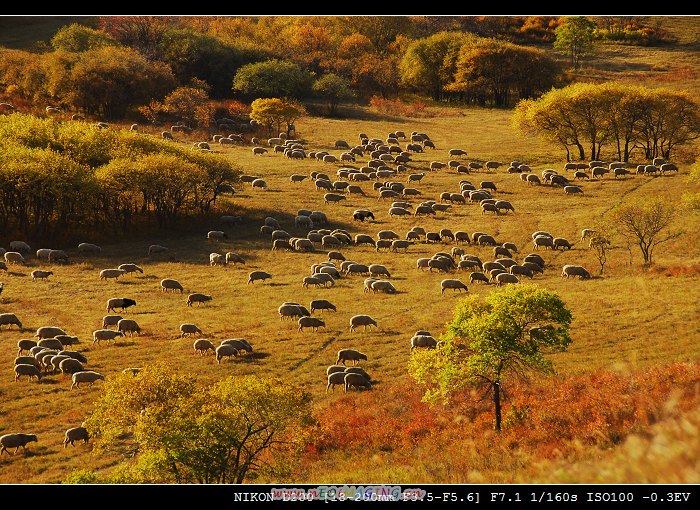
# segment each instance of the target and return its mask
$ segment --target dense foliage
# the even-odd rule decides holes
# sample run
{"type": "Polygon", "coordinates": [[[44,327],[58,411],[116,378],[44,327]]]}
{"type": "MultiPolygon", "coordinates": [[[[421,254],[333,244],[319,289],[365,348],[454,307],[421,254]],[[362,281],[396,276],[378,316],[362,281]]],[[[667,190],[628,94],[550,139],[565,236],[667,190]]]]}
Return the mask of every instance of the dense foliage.
{"type": "Polygon", "coordinates": [[[100,226],[108,226],[125,232],[152,219],[160,226],[170,225],[181,217],[206,213],[218,197],[220,184],[235,182],[240,172],[225,158],[209,153],[188,150],[148,135],[118,130],[100,129],[94,124],[83,122],[61,122],[19,114],[0,116],[0,158],[3,162],[0,172],[0,224],[5,232],[18,232],[32,236],[56,236],[69,232],[74,233],[100,226]]]}

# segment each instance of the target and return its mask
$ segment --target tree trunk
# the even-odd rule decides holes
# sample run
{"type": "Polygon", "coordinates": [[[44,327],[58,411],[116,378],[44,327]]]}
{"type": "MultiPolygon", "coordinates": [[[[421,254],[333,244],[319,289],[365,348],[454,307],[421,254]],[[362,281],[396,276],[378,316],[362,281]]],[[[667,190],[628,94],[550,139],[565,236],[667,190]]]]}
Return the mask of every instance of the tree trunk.
{"type": "Polygon", "coordinates": [[[496,381],[493,385],[494,396],[493,396],[495,415],[495,430],[499,432],[501,431],[501,411],[500,388],[500,383],[496,381]]]}

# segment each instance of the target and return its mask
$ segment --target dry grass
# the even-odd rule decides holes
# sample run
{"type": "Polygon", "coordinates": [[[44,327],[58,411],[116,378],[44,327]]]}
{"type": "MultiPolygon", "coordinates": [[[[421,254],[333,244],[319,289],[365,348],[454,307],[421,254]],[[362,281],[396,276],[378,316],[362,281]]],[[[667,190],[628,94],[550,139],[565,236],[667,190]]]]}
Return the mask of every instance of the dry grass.
{"type": "MultiPolygon", "coordinates": [[[[369,355],[365,368],[379,381],[374,391],[381,393],[383,383],[405,378],[410,335],[419,328],[440,334],[460,295],[439,295],[443,275],[416,270],[415,259],[453,246],[416,244],[406,254],[378,253],[370,247],[347,247],[341,250],[349,260],[386,264],[399,291],[397,295],[363,294],[361,277],[343,277],[332,289],[304,289],[300,283],[312,264],[326,259],[325,250],[307,254],[270,252],[270,241],[257,231],[266,215],[276,216],[293,236],[306,234],[293,226],[293,217],[299,208],[325,210],[333,226],[375,236],[378,230],[391,228],[402,236],[414,225],[491,233],[499,240],[517,243],[520,257],[531,251],[530,232],[542,229],[575,242],[573,251],[541,252],[548,264],[545,274],[534,281],[560,293],[575,315],[571,350],[556,356],[556,365],[564,376],[604,369],[624,372],[680,361],[697,361],[700,351],[698,271],[641,272],[637,252],[630,268],[628,251],[617,243],[603,277],[588,281],[566,280],[559,276],[563,263],[580,263],[595,272],[595,258],[579,240],[580,232],[622,200],[657,195],[675,199],[691,189],[685,169],[673,177],[606,179],[584,183],[585,197],[568,197],[559,189],[525,186],[517,176],[500,172],[467,176],[445,170],[429,173],[418,186],[422,199],[437,198],[442,191],[458,191],[460,179],[491,180],[498,186],[497,196],[510,200],[518,212],[501,216],[482,215],[477,205],[455,205],[450,212],[435,218],[392,219],[386,214],[390,203],[378,202],[370,183],[361,183],[368,195],[327,206],[309,180],[295,186],[289,183],[290,174],[324,170],[333,178],[339,165],[289,160],[278,154],[252,156],[250,145],[219,149],[249,173],[264,177],[270,186],[266,192],[243,187],[219,205],[218,214],[244,214],[246,222],[228,230],[230,240],[213,244],[205,236],[207,229],[221,227],[214,216],[207,225],[146,239],[103,241],[103,256],[88,259],[76,256],[73,265],[51,267],[56,273],[46,282],[31,282],[30,270],[46,266],[31,258],[29,267],[12,267],[4,279],[5,289],[0,299],[0,312],[16,312],[24,323],[25,333],[2,329],[0,433],[19,431],[38,433],[40,442],[31,444],[27,455],[0,457],[0,483],[40,483],[60,481],[76,467],[104,470],[118,459],[92,456],[84,445],[64,450],[61,444],[64,430],[83,421],[102,385],[71,391],[68,376],[47,376],[41,384],[13,381],[12,369],[16,340],[29,337],[38,326],[57,325],[80,337],[91,368],[109,375],[157,359],[166,359],[177,370],[185,370],[208,382],[231,374],[268,373],[281,376],[312,391],[319,411],[339,397],[325,392],[325,367],[334,362],[338,348],[358,348],[369,355]],[[224,338],[245,337],[253,344],[256,354],[217,365],[213,358],[193,356],[192,339],[178,339],[180,323],[194,322],[216,343],[224,338]],[[133,297],[139,304],[124,315],[138,320],[144,334],[93,348],[90,333],[100,327],[108,297],[133,297]],[[280,321],[276,308],[284,301],[308,302],[325,297],[337,305],[338,313],[324,312],[327,328],[298,334],[295,323],[280,321]],[[184,295],[160,292],[159,280],[166,277],[179,279],[188,292],[203,292],[215,296],[211,303],[187,308],[184,295]],[[131,261],[143,266],[146,274],[99,282],[98,270],[131,261]],[[246,266],[208,267],[208,255],[212,252],[237,251],[249,260],[246,266]],[[349,333],[349,318],[356,314],[370,314],[379,321],[379,331],[349,333]],[[377,222],[353,223],[352,210],[361,207],[375,211],[377,222]],[[268,270],[274,277],[266,283],[245,284],[249,270],[268,270]],[[171,247],[166,257],[146,257],[147,246],[153,242],[171,247]]],[[[520,138],[510,130],[508,111],[470,110],[424,119],[394,121],[381,118],[358,120],[300,119],[298,136],[313,150],[324,149],[338,155],[332,144],[339,138],[355,143],[359,131],[382,138],[394,130],[429,132],[438,149],[415,157],[412,170],[423,171],[432,160],[447,162],[447,149],[460,146],[469,152],[468,160],[522,160],[538,171],[548,167],[563,169],[562,156],[533,139],[520,138]]],[[[699,217],[686,212],[674,228],[684,228],[688,235],[659,248],[657,264],[667,268],[690,268],[700,263],[699,217]]],[[[375,472],[389,479],[402,469],[379,453],[375,472]]],[[[484,481],[503,478],[495,458],[478,468],[484,481]]],[[[329,479],[342,480],[343,464],[316,465],[329,479]]],[[[465,479],[464,472],[439,473],[421,478],[465,479]]],[[[490,259],[492,248],[466,246],[466,251],[490,259]]],[[[486,296],[494,287],[470,285],[469,292],[486,296]]],[[[422,447],[432,451],[447,438],[429,438],[422,447]]],[[[432,470],[428,464],[406,467],[405,474],[432,470]]],[[[190,146],[195,137],[176,141],[190,146]]],[[[467,282],[468,272],[457,276],[467,282]]]]}

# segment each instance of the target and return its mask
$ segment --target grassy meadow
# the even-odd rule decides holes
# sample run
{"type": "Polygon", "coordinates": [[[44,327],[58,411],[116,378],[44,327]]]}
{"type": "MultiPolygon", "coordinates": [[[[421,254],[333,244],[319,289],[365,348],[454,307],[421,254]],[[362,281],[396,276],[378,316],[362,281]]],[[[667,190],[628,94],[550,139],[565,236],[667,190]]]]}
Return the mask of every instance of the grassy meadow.
{"type": "MultiPolygon", "coordinates": [[[[414,244],[407,253],[378,252],[369,246],[340,249],[349,261],[385,264],[399,293],[392,295],[363,293],[363,276],[344,276],[332,288],[302,288],[302,278],[310,273],[310,265],[326,260],[326,251],[318,246],[314,253],[272,252],[269,237],[258,232],[266,216],[275,216],[292,236],[305,236],[292,221],[299,208],[325,211],[332,227],[375,236],[379,230],[392,229],[402,237],[416,224],[435,232],[443,228],[491,233],[500,242],[515,242],[518,260],[533,250],[530,235],[537,229],[571,240],[572,251],[540,251],[548,265],[532,282],[558,292],[574,313],[573,342],[568,351],[554,356],[558,382],[605,372],[618,378],[681,363],[696,367],[700,352],[700,278],[699,216],[684,209],[673,228],[686,233],[657,248],[656,267],[646,272],[641,271],[641,254],[616,241],[603,276],[586,281],[560,278],[564,263],[582,264],[597,275],[597,262],[579,233],[628,198],[660,196],[676,201],[685,191],[699,190],[688,182],[686,163],[678,174],[657,177],[631,176],[584,181],[585,196],[565,196],[560,188],[527,185],[516,175],[498,171],[463,175],[447,168],[432,172],[426,169],[431,161],[449,161],[448,149],[462,148],[469,152],[464,161],[485,161],[491,159],[529,163],[535,173],[550,167],[563,173],[564,160],[537,140],[518,136],[509,127],[509,111],[471,110],[437,110],[435,117],[397,120],[366,112],[363,120],[304,118],[297,122],[297,137],[310,149],[340,154],[334,140],[345,139],[354,145],[360,132],[383,139],[392,130],[428,132],[437,148],[415,156],[409,172],[426,172],[418,186],[422,194],[409,202],[437,199],[442,191],[457,191],[463,178],[477,184],[486,179],[497,184],[496,196],[513,202],[516,212],[498,216],[482,215],[478,204],[455,205],[447,213],[428,218],[393,218],[387,215],[390,201],[378,201],[371,182],[360,182],[367,196],[350,196],[338,204],[323,204],[323,191],[316,190],[310,178],[299,184],[290,183],[291,173],[325,172],[333,179],[340,164],[287,159],[282,154],[253,155],[249,144],[213,148],[236,161],[244,172],[266,178],[268,190],[253,190],[248,184],[240,184],[233,196],[222,198],[208,222],[152,237],[110,238],[108,231],[77,241],[74,246],[48,246],[66,249],[73,258],[70,265],[51,265],[30,257],[26,266],[10,266],[0,298],[0,312],[14,312],[23,320],[24,331],[2,327],[0,434],[14,431],[37,433],[39,443],[32,443],[26,455],[0,457],[0,483],[60,483],[75,467],[106,473],[120,459],[91,455],[89,445],[68,449],[61,447],[65,429],[79,425],[102,390],[100,381],[92,387],[70,390],[70,377],[50,374],[40,382],[13,381],[12,366],[18,339],[29,338],[39,326],[58,325],[82,340],[78,348],[90,359],[87,368],[111,375],[155,360],[165,360],[174,369],[194,374],[204,381],[252,373],[278,375],[312,392],[321,423],[340,408],[346,413],[362,402],[376,411],[390,407],[399,424],[411,421],[416,413],[439,419],[440,411],[420,403],[420,391],[406,373],[410,338],[418,328],[439,335],[450,318],[460,294],[440,293],[440,281],[447,276],[416,269],[416,258],[451,249],[454,244],[414,244]],[[325,368],[334,363],[338,349],[355,348],[369,355],[364,367],[377,382],[371,393],[325,393],[325,368]],[[143,329],[141,336],[120,338],[111,345],[92,346],[92,331],[100,327],[108,297],[130,297],[138,302],[123,315],[135,319],[143,329]],[[179,324],[195,322],[216,345],[225,338],[245,337],[254,347],[254,354],[218,364],[212,356],[193,356],[192,338],[179,338],[179,324]],[[312,299],[326,298],[336,305],[338,311],[318,313],[326,322],[326,328],[299,333],[295,322],[281,321],[276,308],[286,300],[308,304],[312,299]],[[144,268],[144,274],[100,282],[97,274],[102,269],[133,261],[144,268]],[[209,253],[230,251],[243,254],[245,266],[209,267],[209,253]],[[357,314],[369,314],[378,321],[378,330],[349,332],[350,317],[357,314]],[[78,256],[78,241],[99,242],[103,253],[97,257],[78,256]],[[177,278],[185,287],[185,294],[160,292],[159,282],[163,278],[177,278]],[[213,296],[212,302],[187,308],[187,292],[202,292],[213,296]],[[374,210],[376,221],[362,223],[351,220],[354,208],[374,210]],[[274,275],[270,281],[247,284],[248,273],[259,268],[274,275]],[[55,271],[48,281],[32,282],[30,272],[38,267],[55,271]],[[238,214],[245,220],[234,227],[221,226],[219,214],[238,214]],[[208,241],[206,231],[221,228],[229,234],[224,242],[208,241]],[[146,247],[163,243],[171,251],[149,257],[146,247]]],[[[487,444],[496,440],[491,432],[490,409],[482,404],[471,418],[461,415],[460,406],[441,412],[453,418],[443,437],[427,435],[409,449],[393,444],[394,438],[373,458],[371,469],[360,471],[342,446],[326,444],[325,454],[307,455],[294,481],[481,481],[485,483],[544,476],[529,462],[533,459],[561,462],[560,458],[525,448],[518,465],[505,451],[457,461],[457,451],[438,446],[460,432],[453,426],[469,419],[487,444]],[[429,470],[430,458],[443,455],[444,469],[429,470]]],[[[464,246],[485,261],[493,258],[492,247],[464,246]]],[[[574,461],[595,458],[599,447],[591,446],[572,455],[574,461]]],[[[179,137],[173,143],[190,145],[205,138],[203,132],[179,137]]],[[[485,296],[496,287],[482,284],[468,285],[470,293],[485,296]]],[[[697,406],[697,392],[686,394],[684,407],[697,406]]],[[[698,376],[696,369],[684,372],[685,382],[698,376]]],[[[468,283],[468,272],[449,274],[468,283]]],[[[47,247],[41,242],[30,242],[33,249],[47,247]]],[[[366,419],[383,421],[381,412],[366,419]]]]}

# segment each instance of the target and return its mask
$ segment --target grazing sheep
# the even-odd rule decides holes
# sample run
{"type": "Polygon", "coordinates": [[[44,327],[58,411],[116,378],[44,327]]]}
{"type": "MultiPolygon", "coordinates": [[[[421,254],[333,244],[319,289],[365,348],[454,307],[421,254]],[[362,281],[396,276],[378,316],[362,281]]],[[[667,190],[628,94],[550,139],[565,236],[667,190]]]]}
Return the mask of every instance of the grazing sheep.
{"type": "Polygon", "coordinates": [[[519,283],[519,278],[513,274],[507,273],[500,273],[495,276],[496,281],[498,286],[502,286],[503,284],[514,283],[519,283]]]}
{"type": "Polygon", "coordinates": [[[376,280],[370,284],[371,290],[375,293],[379,292],[390,293],[396,293],[396,289],[390,281],[386,280],[376,280]]]}
{"type": "Polygon", "coordinates": [[[101,253],[102,249],[97,245],[89,243],[80,243],[78,246],[78,252],[81,254],[86,254],[97,255],[101,253]]]}
{"type": "Polygon", "coordinates": [[[494,204],[494,205],[499,212],[503,210],[515,212],[515,210],[513,206],[509,201],[501,200],[497,200],[494,204]]]}
{"type": "Polygon", "coordinates": [[[228,239],[228,236],[225,232],[221,231],[209,231],[207,234],[207,239],[211,240],[220,241],[223,239],[228,239]]]}
{"type": "Polygon", "coordinates": [[[250,273],[249,272],[249,277],[247,283],[250,284],[254,283],[254,281],[260,280],[264,281],[267,279],[271,279],[272,275],[269,273],[262,271],[254,271],[250,273]]]}
{"type": "Polygon", "coordinates": [[[178,281],[174,279],[164,279],[160,281],[161,291],[167,292],[169,289],[174,291],[179,290],[181,294],[184,293],[184,289],[182,285],[178,281]]]}
{"type": "Polygon", "coordinates": [[[61,250],[53,250],[49,250],[47,260],[51,263],[57,262],[69,263],[69,258],[65,251],[61,250]]]}
{"type": "Polygon", "coordinates": [[[0,444],[2,447],[0,450],[0,456],[4,451],[9,453],[8,448],[15,448],[13,455],[16,454],[20,446],[26,451],[26,445],[30,442],[38,442],[37,435],[33,434],[15,433],[0,435],[0,444]]]}
{"type": "Polygon", "coordinates": [[[93,371],[81,371],[73,374],[72,377],[72,381],[71,390],[74,388],[79,388],[81,383],[86,383],[92,386],[96,380],[105,380],[105,376],[97,372],[93,371]]]}
{"type": "Polygon", "coordinates": [[[528,277],[532,279],[534,275],[533,270],[528,267],[524,265],[520,265],[516,264],[509,267],[508,269],[510,274],[517,275],[523,275],[528,277]]]}
{"type": "Polygon", "coordinates": [[[49,276],[55,274],[51,271],[39,270],[35,270],[31,272],[32,281],[36,281],[38,279],[47,279],[49,276]]]}
{"type": "Polygon", "coordinates": [[[325,282],[321,280],[321,279],[314,276],[308,276],[303,278],[302,285],[305,289],[312,285],[316,287],[324,286],[325,288],[325,282]]]}
{"type": "Polygon", "coordinates": [[[490,283],[490,281],[486,275],[484,273],[480,272],[471,272],[470,275],[470,284],[472,284],[478,281],[478,282],[482,282],[488,284],[490,283]]]}
{"type": "Polygon", "coordinates": [[[493,251],[494,255],[494,257],[508,257],[508,258],[512,257],[512,255],[510,251],[506,248],[502,246],[496,246],[493,251]]]}
{"type": "Polygon", "coordinates": [[[552,241],[552,248],[556,250],[556,249],[560,248],[565,249],[569,249],[569,251],[572,247],[572,246],[569,241],[564,238],[554,238],[552,241]]]}
{"type": "Polygon", "coordinates": [[[204,303],[212,300],[214,298],[210,295],[208,295],[201,293],[193,293],[188,296],[186,304],[191,307],[193,303],[204,303]]]}
{"type": "MultiPolygon", "coordinates": [[[[564,186],[564,190],[565,194],[569,195],[570,194],[584,194],[583,190],[579,186],[567,185],[569,186],[564,186]]],[[[616,173],[621,169],[616,169],[616,173]]]]}
{"type": "Polygon", "coordinates": [[[458,290],[461,294],[461,290],[464,289],[467,293],[468,291],[466,284],[457,279],[446,279],[441,281],[441,293],[443,296],[446,289],[451,289],[458,290]]]}
{"type": "Polygon", "coordinates": [[[22,376],[28,376],[29,380],[36,377],[39,382],[42,377],[42,373],[35,365],[31,364],[18,364],[14,366],[15,378],[15,382],[22,376]]]}
{"type": "Polygon", "coordinates": [[[354,315],[350,320],[350,332],[354,332],[358,326],[363,326],[363,330],[366,330],[368,326],[375,326],[375,328],[378,328],[378,325],[375,319],[374,319],[368,315],[354,315]]]}
{"type": "Polygon", "coordinates": [[[313,300],[310,303],[310,309],[312,314],[316,310],[328,310],[337,311],[337,307],[327,300],[323,299],[313,300]]]}
{"type": "Polygon", "coordinates": [[[25,355],[27,356],[17,356],[14,361],[14,365],[25,364],[33,365],[37,367],[37,368],[41,368],[40,366],[40,362],[34,357],[30,355],[25,355]]]}
{"type": "Polygon", "coordinates": [[[530,261],[523,261],[522,266],[530,270],[533,274],[536,273],[543,274],[544,272],[544,268],[538,263],[530,261]]]}
{"type": "Polygon", "coordinates": [[[342,363],[343,366],[345,366],[347,361],[353,361],[353,365],[356,365],[358,361],[363,360],[368,360],[367,355],[356,350],[352,349],[343,349],[338,351],[338,356],[337,360],[335,364],[338,365],[342,363]]]}
{"type": "Polygon", "coordinates": [[[268,186],[265,180],[259,178],[254,180],[251,183],[251,187],[254,188],[267,189],[268,186]]]}
{"type": "Polygon", "coordinates": [[[66,430],[63,444],[65,449],[69,443],[73,446],[75,441],[84,441],[84,444],[87,444],[89,440],[89,434],[86,428],[81,426],[81,427],[70,428],[66,430]]]}
{"type": "Polygon", "coordinates": [[[162,131],[161,134],[162,139],[165,139],[174,140],[174,138],[171,132],[169,131],[162,131]]]}
{"type": "Polygon", "coordinates": [[[131,263],[127,263],[119,265],[117,269],[124,271],[124,274],[135,273],[142,273],[143,275],[143,269],[139,266],[135,264],[131,263]]]}
{"type": "Polygon", "coordinates": [[[239,338],[237,339],[227,339],[222,341],[220,345],[230,345],[234,347],[239,350],[239,355],[244,352],[251,353],[253,352],[253,348],[250,343],[248,343],[245,339],[239,338]]]}
{"type": "Polygon", "coordinates": [[[202,335],[202,330],[194,324],[188,323],[184,323],[180,325],[181,336],[180,334],[180,338],[187,336],[196,335],[194,334],[202,335]]]}
{"type": "Polygon", "coordinates": [[[437,344],[437,340],[430,335],[419,335],[415,334],[410,340],[411,350],[412,351],[416,348],[435,348],[437,344]]]}
{"type": "Polygon", "coordinates": [[[345,377],[346,373],[344,371],[344,367],[340,366],[340,370],[335,371],[327,374],[327,384],[326,393],[329,389],[333,392],[335,385],[345,385],[345,377]]]}
{"type": "Polygon", "coordinates": [[[345,392],[347,392],[350,388],[354,387],[358,389],[362,387],[369,389],[371,389],[372,385],[370,381],[366,379],[364,375],[357,373],[345,373],[344,384],[345,392]]]}
{"type": "Polygon", "coordinates": [[[239,351],[234,346],[227,344],[222,344],[217,347],[216,348],[215,352],[216,356],[217,364],[221,364],[221,360],[225,357],[229,358],[234,357],[239,357],[239,351]]]}
{"type": "Polygon", "coordinates": [[[11,241],[9,244],[10,250],[13,251],[18,252],[24,256],[28,256],[32,251],[30,246],[26,243],[22,241],[11,241]]]}
{"type": "Polygon", "coordinates": [[[118,277],[124,275],[126,271],[119,269],[105,269],[100,271],[99,276],[100,280],[114,279],[118,279],[118,277]]]}
{"type": "Polygon", "coordinates": [[[407,253],[408,248],[413,245],[413,241],[405,240],[401,240],[400,239],[391,241],[390,250],[392,252],[397,252],[402,249],[404,253],[407,253]]]}
{"type": "Polygon", "coordinates": [[[484,214],[487,212],[493,212],[497,215],[501,215],[499,209],[494,205],[496,204],[488,203],[483,203],[481,204],[482,214],[484,214]]]}
{"type": "Polygon", "coordinates": [[[565,277],[568,279],[569,277],[576,276],[580,277],[580,279],[590,279],[591,277],[590,273],[586,269],[581,266],[577,265],[564,265],[562,269],[561,277],[565,277]]]}
{"type": "Polygon", "coordinates": [[[38,337],[40,339],[54,338],[58,335],[66,335],[65,331],[60,328],[52,326],[45,326],[37,329],[37,330],[34,336],[38,337]]]}
{"type": "Polygon", "coordinates": [[[312,317],[300,317],[298,320],[298,331],[302,332],[305,327],[310,327],[314,331],[320,327],[325,327],[325,322],[320,319],[312,317]]]}
{"type": "Polygon", "coordinates": [[[88,360],[87,359],[83,354],[76,351],[69,351],[65,350],[61,352],[61,355],[69,357],[78,361],[84,364],[87,364],[88,360]]]}
{"type": "Polygon", "coordinates": [[[348,368],[353,368],[351,367],[346,367],[342,365],[332,365],[326,368],[326,375],[329,375],[333,373],[344,372],[348,368]]]}
{"type": "Polygon", "coordinates": [[[61,341],[55,338],[45,338],[37,341],[37,346],[45,348],[59,351],[63,350],[63,345],[61,341]]]}
{"type": "Polygon", "coordinates": [[[199,339],[194,342],[193,346],[194,352],[199,354],[200,356],[205,355],[208,350],[212,350],[212,354],[216,354],[216,349],[213,343],[206,339],[199,339]]]}
{"type": "Polygon", "coordinates": [[[103,317],[102,327],[105,329],[111,326],[116,326],[120,320],[124,317],[117,315],[107,315],[103,317]]]}
{"type": "Polygon", "coordinates": [[[226,266],[226,256],[218,253],[210,253],[209,259],[210,261],[210,265],[211,267],[219,265],[222,266],[226,266]]]}
{"type": "Polygon", "coordinates": [[[129,319],[121,319],[117,325],[117,330],[125,336],[127,332],[131,337],[135,333],[141,334],[141,329],[135,320],[129,319]]]}
{"type": "Polygon", "coordinates": [[[367,210],[359,209],[360,210],[355,210],[353,213],[353,220],[355,221],[359,221],[363,222],[367,219],[370,218],[375,221],[375,217],[371,211],[367,210]]]}
{"type": "Polygon", "coordinates": [[[545,265],[544,259],[539,255],[534,253],[532,253],[527,255],[524,259],[525,262],[532,262],[536,263],[542,267],[543,269],[545,265]]]}
{"type": "Polygon", "coordinates": [[[2,313],[0,316],[0,329],[4,325],[17,325],[20,331],[22,331],[22,323],[14,313],[2,313]]]}
{"type": "Polygon", "coordinates": [[[22,254],[18,252],[14,251],[9,251],[4,253],[4,258],[6,263],[11,264],[25,264],[25,260],[22,254]]]}
{"type": "Polygon", "coordinates": [[[226,263],[232,263],[235,265],[236,263],[245,264],[245,260],[239,255],[235,253],[231,252],[227,252],[225,258],[226,263]]]}
{"type": "Polygon", "coordinates": [[[581,234],[581,241],[585,240],[585,239],[593,236],[596,232],[594,229],[582,229],[581,234]]]}
{"type": "Polygon", "coordinates": [[[37,344],[34,340],[28,339],[20,339],[17,344],[18,349],[17,356],[21,355],[24,351],[29,352],[31,348],[37,346],[37,344]]]}
{"type": "Polygon", "coordinates": [[[98,344],[105,339],[108,343],[120,336],[124,336],[124,332],[108,329],[102,329],[93,331],[93,344],[98,344]]]}
{"type": "Polygon", "coordinates": [[[535,249],[539,249],[540,245],[546,249],[547,248],[553,249],[553,238],[541,235],[542,236],[538,236],[533,240],[533,244],[535,248],[535,249]]]}
{"type": "Polygon", "coordinates": [[[85,370],[82,364],[79,360],[70,357],[64,356],[57,356],[52,359],[62,358],[59,363],[58,368],[64,374],[71,374],[85,370]]]}

